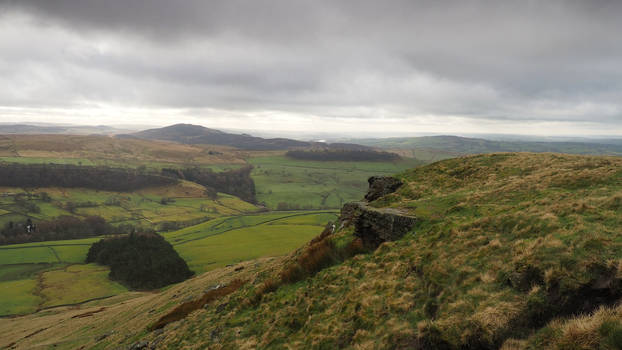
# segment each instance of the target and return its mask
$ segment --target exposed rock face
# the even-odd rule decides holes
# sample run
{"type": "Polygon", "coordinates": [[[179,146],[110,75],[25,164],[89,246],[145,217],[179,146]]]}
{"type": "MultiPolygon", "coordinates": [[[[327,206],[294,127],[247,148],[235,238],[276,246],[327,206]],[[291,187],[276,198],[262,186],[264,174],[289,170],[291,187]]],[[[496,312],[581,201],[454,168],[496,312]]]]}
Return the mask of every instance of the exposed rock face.
{"type": "Polygon", "coordinates": [[[341,217],[342,225],[354,225],[355,229],[354,235],[361,238],[366,246],[375,247],[386,241],[393,241],[398,239],[411,230],[417,220],[415,217],[404,214],[396,209],[381,209],[370,207],[365,202],[352,202],[344,205],[341,211],[341,217]]]}
{"type": "Polygon", "coordinates": [[[395,178],[386,176],[373,176],[368,179],[369,187],[368,192],[365,196],[365,199],[370,202],[379,198],[385,195],[395,192],[399,187],[403,185],[401,181],[395,178]]]}

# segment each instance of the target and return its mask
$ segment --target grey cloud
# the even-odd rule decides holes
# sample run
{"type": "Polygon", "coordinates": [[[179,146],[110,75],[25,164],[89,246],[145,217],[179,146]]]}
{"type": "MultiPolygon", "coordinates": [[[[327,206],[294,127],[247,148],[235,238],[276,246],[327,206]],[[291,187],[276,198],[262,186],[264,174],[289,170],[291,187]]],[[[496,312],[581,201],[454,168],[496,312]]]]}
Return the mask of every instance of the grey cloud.
{"type": "Polygon", "coordinates": [[[313,115],[374,118],[374,113],[386,113],[402,118],[409,116],[447,116],[504,121],[519,120],[541,121],[600,122],[618,128],[622,122],[622,43],[616,34],[622,32],[622,2],[565,0],[529,1],[434,1],[308,0],[250,1],[88,0],[18,0],[0,2],[0,24],[26,30],[19,38],[0,34],[0,70],[11,84],[0,88],[0,105],[47,105],[70,106],[86,101],[162,108],[272,110],[313,115]]]}

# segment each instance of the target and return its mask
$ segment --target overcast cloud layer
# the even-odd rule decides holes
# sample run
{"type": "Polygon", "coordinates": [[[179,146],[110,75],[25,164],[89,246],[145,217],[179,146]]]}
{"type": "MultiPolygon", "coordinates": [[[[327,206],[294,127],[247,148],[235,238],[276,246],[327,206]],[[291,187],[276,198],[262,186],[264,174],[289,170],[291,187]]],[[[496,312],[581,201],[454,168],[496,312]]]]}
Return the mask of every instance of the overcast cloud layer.
{"type": "Polygon", "coordinates": [[[184,121],[215,127],[319,131],[456,132],[489,132],[557,134],[622,134],[622,1],[541,0],[509,1],[421,1],[311,0],[307,1],[91,0],[0,0],[0,121],[73,122],[83,124],[170,124],[184,121]]]}

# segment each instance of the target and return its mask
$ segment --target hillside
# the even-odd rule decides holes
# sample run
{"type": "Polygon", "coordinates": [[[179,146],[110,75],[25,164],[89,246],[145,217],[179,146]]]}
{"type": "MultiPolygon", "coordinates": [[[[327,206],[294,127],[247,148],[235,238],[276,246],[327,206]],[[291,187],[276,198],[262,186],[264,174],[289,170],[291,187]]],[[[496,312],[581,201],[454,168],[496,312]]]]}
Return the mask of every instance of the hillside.
{"type": "Polygon", "coordinates": [[[334,143],[330,144],[321,142],[308,142],[285,138],[265,138],[253,136],[246,134],[239,134],[227,133],[219,130],[207,128],[199,125],[185,124],[176,124],[170,126],[159,128],[146,130],[134,133],[117,135],[119,139],[130,139],[134,138],[138,139],[159,140],[171,141],[183,144],[196,145],[216,145],[232,147],[244,150],[253,151],[286,150],[296,148],[305,148],[338,150],[371,150],[371,148],[362,145],[347,143],[334,143]]]}
{"type": "Polygon", "coordinates": [[[309,146],[310,143],[296,140],[281,138],[276,138],[266,139],[245,134],[236,134],[226,133],[218,130],[206,128],[198,125],[184,124],[177,124],[161,128],[146,130],[131,134],[119,135],[116,137],[123,138],[131,138],[172,141],[184,144],[203,144],[229,146],[247,150],[274,150],[285,149],[293,147],[302,147],[309,146]]]}
{"type": "Polygon", "coordinates": [[[24,124],[4,123],[0,123],[0,134],[35,134],[39,135],[44,134],[61,134],[84,135],[89,135],[93,134],[102,135],[110,135],[130,131],[127,129],[122,129],[104,125],[95,126],[79,125],[47,124],[24,124]]]}
{"type": "Polygon", "coordinates": [[[141,307],[127,309],[121,317],[120,307],[113,304],[85,306],[83,310],[62,310],[38,318],[34,315],[0,323],[8,341],[24,348],[45,342],[69,349],[83,344],[105,348],[142,344],[162,348],[208,348],[225,349],[277,348],[512,349],[574,348],[587,349],[617,349],[622,327],[622,313],[612,307],[622,296],[622,237],[620,233],[622,202],[622,158],[547,154],[493,154],[448,160],[406,171],[398,176],[404,183],[397,191],[365,204],[346,205],[333,233],[329,225],[324,233],[288,257],[216,271],[194,278],[158,295],[128,303],[141,307]],[[148,331],[160,320],[174,321],[160,330],[148,331]],[[71,317],[97,310],[96,314],[74,321],[71,317]],[[62,330],[50,322],[65,319],[62,330]],[[75,326],[81,328],[80,334],[68,335],[75,326]],[[60,332],[67,334],[63,339],[53,335],[60,332]]]}
{"type": "Polygon", "coordinates": [[[156,140],[126,139],[97,135],[0,135],[0,160],[28,163],[52,163],[86,165],[105,165],[119,167],[139,167],[156,168],[164,165],[176,167],[188,164],[215,167],[243,164],[245,155],[231,148],[215,146],[203,147],[156,140]]]}
{"type": "Polygon", "coordinates": [[[622,145],[614,140],[607,140],[603,139],[601,143],[592,140],[584,142],[568,141],[542,142],[537,141],[491,140],[479,138],[470,138],[454,136],[426,136],[422,137],[371,139],[356,139],[351,141],[368,146],[389,149],[414,150],[414,152],[405,155],[424,160],[437,160],[451,158],[458,155],[481,154],[503,152],[548,152],[591,155],[622,155],[622,145]]]}

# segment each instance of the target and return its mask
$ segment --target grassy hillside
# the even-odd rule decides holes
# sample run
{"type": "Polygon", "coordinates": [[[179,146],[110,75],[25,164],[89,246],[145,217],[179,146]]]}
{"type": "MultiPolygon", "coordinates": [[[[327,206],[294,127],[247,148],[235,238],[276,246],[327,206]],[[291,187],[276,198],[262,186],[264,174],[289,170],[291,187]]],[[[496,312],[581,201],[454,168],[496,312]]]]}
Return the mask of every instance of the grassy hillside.
{"type": "MultiPolygon", "coordinates": [[[[370,205],[416,216],[419,221],[413,230],[397,241],[386,242],[370,252],[356,248],[355,227],[347,223],[333,234],[329,231],[286,258],[216,270],[154,297],[131,304],[142,306],[123,312],[112,303],[96,316],[81,321],[89,325],[78,335],[61,338],[54,336],[53,320],[73,316],[76,311],[0,322],[0,328],[22,348],[53,339],[59,348],[88,344],[95,346],[93,339],[113,330],[97,347],[112,348],[142,340],[166,349],[194,348],[237,349],[268,348],[453,349],[619,349],[622,315],[614,305],[622,296],[622,238],[619,229],[622,223],[622,159],[613,157],[592,157],[546,154],[495,154],[448,160],[404,172],[399,176],[406,184],[395,193],[376,200],[370,205]],[[174,307],[183,304],[178,295],[207,296],[209,301],[186,316],[174,307]],[[166,314],[183,318],[164,327],[162,331],[149,332],[149,326],[166,314]],[[204,288],[214,283],[241,285],[214,295],[204,288]],[[39,334],[26,338],[27,333],[46,328],[39,334]],[[296,265],[307,273],[291,274],[296,265]]],[[[76,322],[68,322],[63,327],[78,327],[76,322]]]]}
{"type": "Polygon", "coordinates": [[[433,161],[455,157],[457,155],[503,152],[553,152],[574,154],[609,155],[622,155],[622,145],[603,139],[603,143],[591,142],[546,142],[524,141],[498,141],[475,138],[470,138],[454,136],[425,136],[423,137],[371,139],[358,139],[352,141],[369,146],[390,149],[413,150],[404,155],[427,161],[433,161]]]}
{"type": "MultiPolygon", "coordinates": [[[[87,253],[91,245],[101,238],[96,237],[85,239],[29,243],[5,246],[0,246],[0,316],[9,314],[28,313],[42,308],[64,304],[80,303],[86,300],[120,294],[127,291],[126,288],[108,280],[108,268],[91,264],[84,265],[87,253]]],[[[194,272],[201,273],[245,261],[262,257],[287,254],[317,234],[327,222],[336,218],[336,212],[327,211],[309,212],[285,212],[235,216],[215,219],[193,226],[163,234],[194,272]]]]}
{"type": "MultiPolygon", "coordinates": [[[[204,335],[216,332],[224,348],[274,348],[283,347],[334,348],[345,346],[364,348],[477,349],[497,348],[505,344],[522,344],[512,339],[524,338],[556,317],[566,317],[615,302],[622,294],[618,267],[622,258],[619,209],[622,186],[621,159],[615,158],[522,154],[501,154],[450,160],[406,172],[400,177],[408,183],[396,193],[376,202],[375,206],[399,209],[418,216],[420,224],[402,240],[383,244],[374,253],[358,255],[297,283],[265,288],[265,282],[247,286],[227,299],[229,306],[223,314],[212,307],[193,314],[164,340],[171,349],[190,344],[213,344],[204,335]],[[244,300],[258,300],[259,304],[249,303],[244,300]]],[[[351,233],[351,227],[332,237],[336,245],[351,233]]],[[[611,327],[620,326],[619,319],[611,327]]]]}
{"type": "Polygon", "coordinates": [[[215,170],[238,167],[244,163],[244,153],[234,150],[229,147],[215,146],[203,146],[185,145],[172,142],[135,139],[120,139],[106,136],[94,135],[0,135],[0,161],[30,163],[49,163],[83,165],[103,165],[115,167],[142,167],[157,169],[164,167],[185,167],[189,164],[208,166],[215,170]]]}
{"type": "Polygon", "coordinates": [[[391,162],[320,161],[310,161],[293,159],[280,154],[253,157],[248,160],[254,167],[251,175],[255,182],[258,203],[265,203],[268,208],[275,209],[305,209],[340,208],[344,203],[360,198],[366,190],[368,185],[367,180],[370,176],[381,174],[390,175],[423,163],[413,159],[407,159],[391,162]]]}
{"type": "Polygon", "coordinates": [[[293,147],[299,147],[310,146],[309,142],[283,138],[276,138],[266,139],[245,134],[232,134],[213,129],[206,128],[199,125],[183,124],[177,124],[166,127],[146,130],[127,135],[119,135],[119,137],[157,140],[164,140],[177,142],[185,144],[201,144],[220,145],[234,147],[247,150],[278,150],[287,149],[293,147]]]}
{"type": "Polygon", "coordinates": [[[256,207],[235,197],[225,194],[220,194],[214,199],[208,197],[203,186],[189,182],[183,181],[178,184],[129,192],[115,192],[76,188],[39,188],[26,190],[19,188],[0,188],[0,225],[4,226],[8,221],[23,222],[28,217],[38,220],[48,220],[61,215],[72,215],[84,217],[91,215],[101,216],[114,225],[129,224],[147,227],[160,228],[164,222],[176,222],[180,223],[206,220],[215,217],[257,211],[256,207]],[[41,193],[46,193],[50,198],[46,200],[42,199],[41,193]]]}

